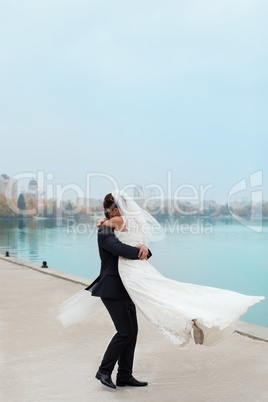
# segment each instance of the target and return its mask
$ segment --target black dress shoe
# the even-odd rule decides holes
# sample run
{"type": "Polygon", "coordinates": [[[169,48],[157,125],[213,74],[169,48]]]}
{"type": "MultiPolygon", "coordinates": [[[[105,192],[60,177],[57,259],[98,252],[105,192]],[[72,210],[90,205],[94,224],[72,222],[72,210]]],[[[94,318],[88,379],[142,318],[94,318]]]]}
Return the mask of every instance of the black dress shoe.
{"type": "Polygon", "coordinates": [[[110,375],[103,374],[98,371],[99,372],[97,372],[95,377],[99,380],[100,380],[102,384],[106,386],[111,388],[116,389],[116,387],[112,380],[110,375]]]}
{"type": "Polygon", "coordinates": [[[148,384],[148,382],[144,382],[136,380],[132,375],[131,377],[126,379],[117,377],[116,385],[119,386],[127,386],[125,385],[131,386],[140,387],[149,385],[148,384]]]}

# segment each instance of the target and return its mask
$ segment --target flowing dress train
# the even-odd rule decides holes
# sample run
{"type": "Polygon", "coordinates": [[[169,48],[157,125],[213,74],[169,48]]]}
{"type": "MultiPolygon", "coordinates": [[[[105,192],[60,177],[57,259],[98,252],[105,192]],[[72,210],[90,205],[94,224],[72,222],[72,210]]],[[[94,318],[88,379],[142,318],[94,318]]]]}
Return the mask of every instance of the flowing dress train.
{"type": "MultiPolygon", "coordinates": [[[[164,276],[151,265],[149,261],[143,260],[130,260],[119,256],[119,274],[126,289],[139,311],[167,337],[176,344],[184,347],[193,337],[193,319],[197,320],[196,325],[203,330],[204,336],[203,346],[212,346],[223,339],[234,331],[241,316],[246,313],[249,307],[265,299],[265,296],[251,296],[224,289],[181,282],[169,279],[164,276]]],[[[143,235],[134,231],[114,231],[121,242],[134,246],[144,244],[143,235]]]]}

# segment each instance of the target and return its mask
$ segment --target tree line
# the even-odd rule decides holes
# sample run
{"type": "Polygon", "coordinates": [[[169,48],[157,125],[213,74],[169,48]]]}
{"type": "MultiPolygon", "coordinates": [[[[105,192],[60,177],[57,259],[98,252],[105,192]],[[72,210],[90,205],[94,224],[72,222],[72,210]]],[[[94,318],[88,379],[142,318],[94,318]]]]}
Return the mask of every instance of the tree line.
{"type": "MultiPolygon", "coordinates": [[[[67,202],[61,210],[57,205],[57,201],[53,199],[45,200],[41,208],[38,209],[37,200],[33,197],[29,197],[26,202],[24,195],[20,194],[17,201],[13,199],[8,199],[15,207],[19,208],[21,213],[19,214],[13,211],[10,207],[4,194],[0,194],[0,219],[11,218],[16,219],[16,218],[40,216],[50,218],[54,218],[58,216],[88,216],[96,214],[101,214],[103,211],[102,204],[95,207],[79,207],[79,208],[70,201],[67,202]],[[37,212],[28,215],[27,211],[32,211],[34,210],[37,212]]],[[[201,211],[188,204],[179,204],[179,209],[175,209],[171,212],[173,217],[186,216],[206,216],[213,217],[226,216],[226,217],[231,215],[228,205],[213,206],[203,209],[201,211]]],[[[259,215],[264,217],[268,217],[268,202],[264,202],[261,204],[252,206],[251,204],[245,205],[231,209],[231,212],[239,216],[248,217],[252,215],[259,215]]],[[[152,213],[157,218],[166,218],[170,216],[170,213],[167,206],[156,212],[152,209],[147,210],[152,213]]]]}

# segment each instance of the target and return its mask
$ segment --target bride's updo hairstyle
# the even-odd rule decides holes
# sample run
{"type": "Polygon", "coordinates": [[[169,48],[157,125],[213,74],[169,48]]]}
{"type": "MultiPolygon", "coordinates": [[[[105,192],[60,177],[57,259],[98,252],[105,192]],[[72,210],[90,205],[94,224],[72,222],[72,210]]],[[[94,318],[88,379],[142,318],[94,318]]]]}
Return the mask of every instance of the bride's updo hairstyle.
{"type": "Polygon", "coordinates": [[[114,208],[118,208],[113,197],[111,193],[110,193],[106,195],[103,202],[103,207],[105,210],[110,209],[108,210],[113,210],[114,208]]]}

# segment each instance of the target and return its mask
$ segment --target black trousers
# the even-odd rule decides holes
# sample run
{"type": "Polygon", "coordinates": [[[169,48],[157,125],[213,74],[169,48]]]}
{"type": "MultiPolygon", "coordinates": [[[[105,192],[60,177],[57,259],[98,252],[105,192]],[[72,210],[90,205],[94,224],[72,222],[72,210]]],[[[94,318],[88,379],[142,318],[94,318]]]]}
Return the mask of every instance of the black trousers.
{"type": "Polygon", "coordinates": [[[101,298],[111,317],[116,328],[117,332],[112,339],[109,344],[104,355],[103,359],[99,368],[100,373],[104,374],[111,375],[117,361],[118,361],[118,377],[123,378],[129,378],[132,374],[134,355],[138,330],[138,328],[135,305],[130,298],[126,300],[122,299],[117,299],[101,298]]]}

